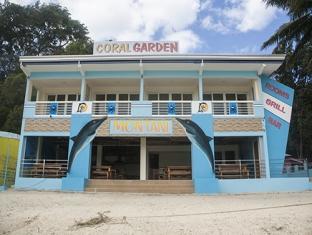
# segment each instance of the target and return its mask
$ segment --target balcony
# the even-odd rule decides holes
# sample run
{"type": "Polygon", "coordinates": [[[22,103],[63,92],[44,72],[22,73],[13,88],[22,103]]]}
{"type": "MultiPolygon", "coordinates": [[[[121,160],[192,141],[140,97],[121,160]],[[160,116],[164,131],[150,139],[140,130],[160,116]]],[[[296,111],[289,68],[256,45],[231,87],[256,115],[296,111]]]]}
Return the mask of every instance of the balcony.
{"type": "MultiPolygon", "coordinates": [[[[133,102],[129,101],[92,101],[92,116],[135,116],[133,110],[138,109],[141,104],[144,104],[145,113],[139,116],[191,116],[192,112],[192,106],[194,101],[142,101],[144,102],[137,101],[133,102]]],[[[255,112],[255,106],[254,101],[211,101],[212,114],[215,116],[254,116],[255,112]]],[[[73,102],[63,101],[59,102],[55,101],[51,102],[45,101],[39,101],[26,104],[26,108],[32,105],[35,107],[35,116],[70,116],[72,113],[73,102]]]]}

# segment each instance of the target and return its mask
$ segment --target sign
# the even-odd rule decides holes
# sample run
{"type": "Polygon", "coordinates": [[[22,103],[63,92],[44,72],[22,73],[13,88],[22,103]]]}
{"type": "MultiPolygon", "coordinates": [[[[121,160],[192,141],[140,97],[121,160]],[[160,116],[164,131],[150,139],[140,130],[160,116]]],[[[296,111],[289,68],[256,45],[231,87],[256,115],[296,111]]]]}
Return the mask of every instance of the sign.
{"type": "Polygon", "coordinates": [[[263,92],[264,104],[264,108],[282,119],[289,123],[291,118],[291,115],[292,107],[268,94],[264,93],[263,92]]]}
{"type": "Polygon", "coordinates": [[[150,120],[146,119],[114,119],[110,120],[110,135],[141,136],[156,136],[171,135],[172,133],[172,120],[158,120],[154,119],[150,120]]]}
{"type": "Polygon", "coordinates": [[[212,112],[212,105],[211,101],[193,101],[192,104],[192,114],[198,114],[196,113],[203,114],[211,114],[212,112]]]}
{"type": "Polygon", "coordinates": [[[179,52],[178,42],[170,41],[159,41],[155,42],[147,41],[148,42],[142,41],[131,41],[127,42],[113,41],[107,41],[103,42],[95,42],[93,49],[93,55],[135,55],[150,54],[148,55],[155,54],[175,54],[179,52]]]}
{"type": "Polygon", "coordinates": [[[80,102],[73,102],[72,107],[72,114],[91,114],[92,112],[92,102],[87,101],[84,101],[80,102]]]}

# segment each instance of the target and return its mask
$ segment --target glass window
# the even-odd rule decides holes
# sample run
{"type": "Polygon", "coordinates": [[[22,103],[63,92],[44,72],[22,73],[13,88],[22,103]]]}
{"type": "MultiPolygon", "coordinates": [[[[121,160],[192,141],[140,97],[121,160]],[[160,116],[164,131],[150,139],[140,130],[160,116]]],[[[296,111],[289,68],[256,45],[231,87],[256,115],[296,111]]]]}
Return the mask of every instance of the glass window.
{"type": "Polygon", "coordinates": [[[149,94],[148,96],[148,100],[154,101],[152,100],[158,100],[158,94],[149,94]]]}
{"type": "Polygon", "coordinates": [[[56,96],[54,95],[48,95],[48,99],[47,97],[48,101],[55,101],[56,96]]]}
{"type": "Polygon", "coordinates": [[[182,95],[180,94],[172,94],[172,100],[176,100],[177,101],[182,100],[182,95]]]}
{"type": "Polygon", "coordinates": [[[116,94],[107,94],[107,101],[115,101],[116,99],[116,94]]]}
{"type": "Polygon", "coordinates": [[[57,95],[57,101],[65,101],[65,97],[67,97],[63,94],[59,95],[57,95]]]}
{"type": "Polygon", "coordinates": [[[106,100],[105,95],[106,94],[96,94],[96,101],[105,101],[106,100]]]}
{"type": "Polygon", "coordinates": [[[212,98],[211,94],[203,94],[203,100],[205,100],[210,101],[212,98]]]}
{"type": "Polygon", "coordinates": [[[223,94],[213,94],[213,100],[223,100],[223,94]]]}
{"type": "Polygon", "coordinates": [[[164,100],[166,101],[169,100],[169,94],[159,94],[159,100],[165,101],[164,100]]]}
{"type": "Polygon", "coordinates": [[[119,101],[128,101],[128,94],[119,94],[119,101]]]}
{"type": "Polygon", "coordinates": [[[191,101],[192,99],[192,94],[183,94],[183,100],[191,101]]]}
{"type": "Polygon", "coordinates": [[[130,99],[131,101],[135,101],[139,100],[139,94],[130,94],[130,99]]]}
{"type": "Polygon", "coordinates": [[[247,94],[237,94],[237,100],[247,100],[247,94]]]}
{"type": "Polygon", "coordinates": [[[236,95],[234,94],[225,94],[226,98],[226,100],[236,100],[236,95]]]}
{"type": "Polygon", "coordinates": [[[77,95],[75,94],[69,94],[68,97],[68,101],[76,101],[77,99],[77,95]]]}

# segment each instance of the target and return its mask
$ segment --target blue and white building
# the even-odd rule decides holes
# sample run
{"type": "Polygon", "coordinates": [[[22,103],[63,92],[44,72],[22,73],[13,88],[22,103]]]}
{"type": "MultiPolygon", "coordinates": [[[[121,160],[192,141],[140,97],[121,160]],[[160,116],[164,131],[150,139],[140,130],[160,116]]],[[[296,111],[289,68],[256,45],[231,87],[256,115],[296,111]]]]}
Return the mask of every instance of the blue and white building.
{"type": "Polygon", "coordinates": [[[20,65],[27,77],[27,83],[15,187],[19,189],[34,189],[76,191],[85,191],[92,180],[110,182],[122,181],[129,186],[138,182],[169,182],[173,184],[182,180],[190,182],[194,193],[230,193],[308,190],[312,188],[305,165],[301,171],[297,166],[296,173],[297,177],[289,177],[295,170],[284,168],[284,162],[294,93],[292,89],[274,80],[269,76],[283,63],[284,55],[235,55],[179,54],[177,42],[107,42],[95,44],[94,55],[47,56],[24,56],[20,58],[20,65]],[[185,131],[176,118],[191,119],[209,136],[213,138],[210,144],[214,154],[214,173],[207,158],[199,148],[187,138],[185,131]],[[84,125],[93,119],[103,118],[108,117],[97,130],[95,138],[79,152],[73,162],[70,172],[67,171],[68,157],[74,142],[70,138],[76,136],[84,125]],[[109,165],[110,174],[96,174],[109,165]],[[175,174],[168,178],[168,171],[170,167],[175,174]],[[83,104],[83,109],[77,108],[83,104]]]}

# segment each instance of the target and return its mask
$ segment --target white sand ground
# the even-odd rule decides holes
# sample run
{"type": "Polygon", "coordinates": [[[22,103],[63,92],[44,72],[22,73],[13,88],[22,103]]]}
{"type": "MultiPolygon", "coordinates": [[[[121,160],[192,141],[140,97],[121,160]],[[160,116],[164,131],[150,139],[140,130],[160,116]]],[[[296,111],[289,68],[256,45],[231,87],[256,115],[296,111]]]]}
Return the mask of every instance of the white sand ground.
{"type": "Polygon", "coordinates": [[[297,193],[256,194],[238,195],[219,195],[215,196],[185,195],[143,194],[117,193],[72,193],[21,191],[14,191],[0,192],[0,234],[312,234],[312,191],[297,193]],[[105,211],[105,215],[109,217],[111,221],[93,226],[80,228],[75,226],[76,221],[86,221],[105,211]]]}

